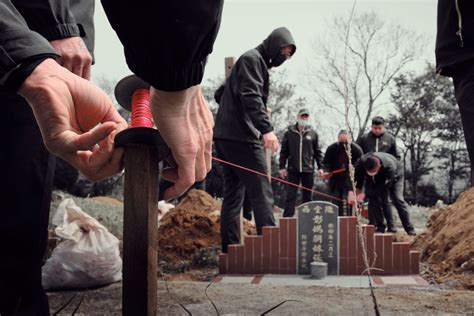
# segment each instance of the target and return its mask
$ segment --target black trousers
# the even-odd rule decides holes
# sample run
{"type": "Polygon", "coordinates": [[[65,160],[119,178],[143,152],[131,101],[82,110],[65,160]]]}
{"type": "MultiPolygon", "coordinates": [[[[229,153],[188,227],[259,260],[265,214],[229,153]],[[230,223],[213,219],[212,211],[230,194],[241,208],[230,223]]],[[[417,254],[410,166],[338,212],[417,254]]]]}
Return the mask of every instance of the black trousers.
{"type": "Polygon", "coordinates": [[[352,210],[351,206],[347,203],[348,193],[351,189],[347,187],[341,186],[332,186],[330,189],[330,193],[331,195],[340,199],[338,202],[338,200],[328,199],[329,202],[332,203],[336,204],[338,207],[338,215],[341,216],[352,216],[352,210]]]}
{"type": "Polygon", "coordinates": [[[470,61],[462,66],[453,77],[453,80],[456,100],[459,106],[465,139],[471,166],[471,186],[474,186],[474,129],[472,125],[474,121],[474,61],[470,61]]]}
{"type": "Polygon", "coordinates": [[[402,175],[389,186],[385,191],[383,197],[384,209],[388,207],[391,211],[391,206],[392,202],[398,213],[399,217],[406,232],[413,230],[414,228],[410,220],[408,209],[408,205],[404,198],[403,194],[404,188],[404,176],[402,175]]]}
{"type": "Polygon", "coordinates": [[[0,315],[49,315],[49,310],[47,297],[41,285],[41,270],[43,258],[47,245],[47,232],[52,184],[54,175],[55,156],[50,155],[43,144],[40,132],[29,106],[24,99],[14,94],[0,93],[0,101],[4,120],[0,126],[0,134],[2,138],[2,148],[0,152],[0,165],[2,177],[0,189],[0,315]]]}
{"type": "MultiPolygon", "coordinates": [[[[307,188],[312,189],[314,184],[314,172],[288,172],[288,181],[297,185],[301,184],[302,186],[307,188]]],[[[285,207],[283,217],[293,217],[295,213],[296,202],[298,189],[296,186],[286,185],[286,196],[285,207]]],[[[305,203],[311,201],[312,192],[307,190],[302,190],[302,202],[305,203]]]]}
{"type": "MultiPolygon", "coordinates": [[[[373,210],[371,213],[370,201],[369,197],[369,224],[377,226],[375,218],[375,213],[378,212],[382,214],[382,216],[380,219],[383,225],[380,226],[391,228],[389,227],[395,227],[393,216],[393,208],[392,201],[388,194],[388,198],[383,199],[380,201],[371,202],[378,206],[373,206],[372,209],[373,210]],[[384,222],[384,218],[386,222],[386,226],[384,222]]],[[[379,195],[383,197],[383,191],[379,195]]]]}
{"type": "MultiPolygon", "coordinates": [[[[263,176],[238,168],[224,164],[223,166],[224,186],[223,200],[221,212],[221,230],[222,252],[226,253],[229,244],[235,244],[240,242],[240,214],[246,193],[248,193],[248,197],[253,211],[258,235],[261,234],[263,226],[275,226],[275,220],[273,214],[273,195],[271,185],[267,177],[263,176]]],[[[264,151],[262,145],[239,142],[220,140],[216,140],[215,144],[218,156],[222,159],[235,164],[266,174],[267,170],[264,151]]]]}
{"type": "Polygon", "coordinates": [[[245,193],[242,210],[244,218],[250,221],[252,220],[252,206],[249,198],[249,194],[250,193],[246,192],[245,193]]]}
{"type": "Polygon", "coordinates": [[[369,224],[375,226],[377,232],[385,232],[386,227],[394,227],[392,208],[389,191],[390,185],[380,184],[376,184],[370,181],[366,183],[366,194],[368,201],[368,208],[369,224]],[[388,222],[385,225],[385,219],[388,222]]]}

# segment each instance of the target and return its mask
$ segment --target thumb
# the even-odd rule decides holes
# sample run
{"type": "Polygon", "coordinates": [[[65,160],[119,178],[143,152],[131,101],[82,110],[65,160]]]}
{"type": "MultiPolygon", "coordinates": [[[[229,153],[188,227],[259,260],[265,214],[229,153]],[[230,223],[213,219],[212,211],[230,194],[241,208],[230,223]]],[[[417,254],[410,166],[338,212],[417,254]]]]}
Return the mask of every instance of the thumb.
{"type": "Polygon", "coordinates": [[[108,137],[110,133],[116,129],[117,124],[113,122],[107,122],[102,124],[101,124],[87,132],[80,135],[77,135],[74,141],[76,151],[77,150],[89,150],[95,145],[108,137]]]}

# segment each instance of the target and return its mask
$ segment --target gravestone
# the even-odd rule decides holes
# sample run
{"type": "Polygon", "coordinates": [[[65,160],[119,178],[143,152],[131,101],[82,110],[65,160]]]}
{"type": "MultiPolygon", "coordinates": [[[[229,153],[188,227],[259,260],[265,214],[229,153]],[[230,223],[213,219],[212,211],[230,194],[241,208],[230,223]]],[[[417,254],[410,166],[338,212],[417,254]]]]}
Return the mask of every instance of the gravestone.
{"type": "Polygon", "coordinates": [[[326,262],[328,266],[328,275],[338,275],[338,250],[339,246],[338,241],[338,207],[332,203],[321,201],[312,201],[297,206],[296,211],[296,215],[298,219],[298,274],[310,274],[312,270],[310,266],[311,262],[326,262]]]}

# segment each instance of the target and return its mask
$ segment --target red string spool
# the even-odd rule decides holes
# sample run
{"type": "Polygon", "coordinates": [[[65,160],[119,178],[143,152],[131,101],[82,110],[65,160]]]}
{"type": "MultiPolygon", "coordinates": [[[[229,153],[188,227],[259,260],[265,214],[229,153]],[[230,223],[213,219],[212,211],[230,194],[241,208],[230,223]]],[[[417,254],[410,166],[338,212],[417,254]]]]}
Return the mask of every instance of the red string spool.
{"type": "Polygon", "coordinates": [[[131,105],[132,109],[131,114],[131,122],[130,127],[146,127],[153,128],[153,120],[152,113],[150,107],[150,94],[149,89],[138,89],[132,94],[131,105]]]}

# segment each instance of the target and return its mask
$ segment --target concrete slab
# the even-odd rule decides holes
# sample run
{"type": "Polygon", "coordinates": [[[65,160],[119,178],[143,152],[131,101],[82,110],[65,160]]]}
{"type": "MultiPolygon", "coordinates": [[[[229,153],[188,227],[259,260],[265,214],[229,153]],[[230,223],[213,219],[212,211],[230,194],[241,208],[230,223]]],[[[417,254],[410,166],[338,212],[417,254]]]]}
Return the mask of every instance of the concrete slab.
{"type": "MultiPolygon", "coordinates": [[[[229,283],[252,284],[264,284],[286,286],[286,285],[305,286],[338,287],[349,288],[369,288],[369,282],[367,276],[328,276],[323,279],[312,279],[308,276],[304,275],[279,275],[265,274],[267,275],[249,276],[230,276],[226,275],[220,276],[214,279],[214,283],[229,283]]],[[[411,287],[415,286],[420,287],[429,287],[429,284],[420,276],[415,275],[411,276],[372,276],[372,282],[375,287],[411,287]]]]}
{"type": "Polygon", "coordinates": [[[412,276],[385,276],[387,277],[382,277],[380,278],[385,285],[415,285],[415,286],[419,285],[419,284],[416,279],[412,276]]]}
{"type": "Polygon", "coordinates": [[[338,276],[328,276],[323,279],[312,279],[308,276],[288,275],[264,275],[260,283],[258,284],[285,285],[310,286],[337,287],[363,288],[369,287],[368,277],[354,276],[346,276],[342,277],[338,276]]]}
{"type": "Polygon", "coordinates": [[[248,284],[252,283],[252,282],[255,277],[253,276],[225,276],[218,282],[221,283],[241,283],[248,284]]]}

